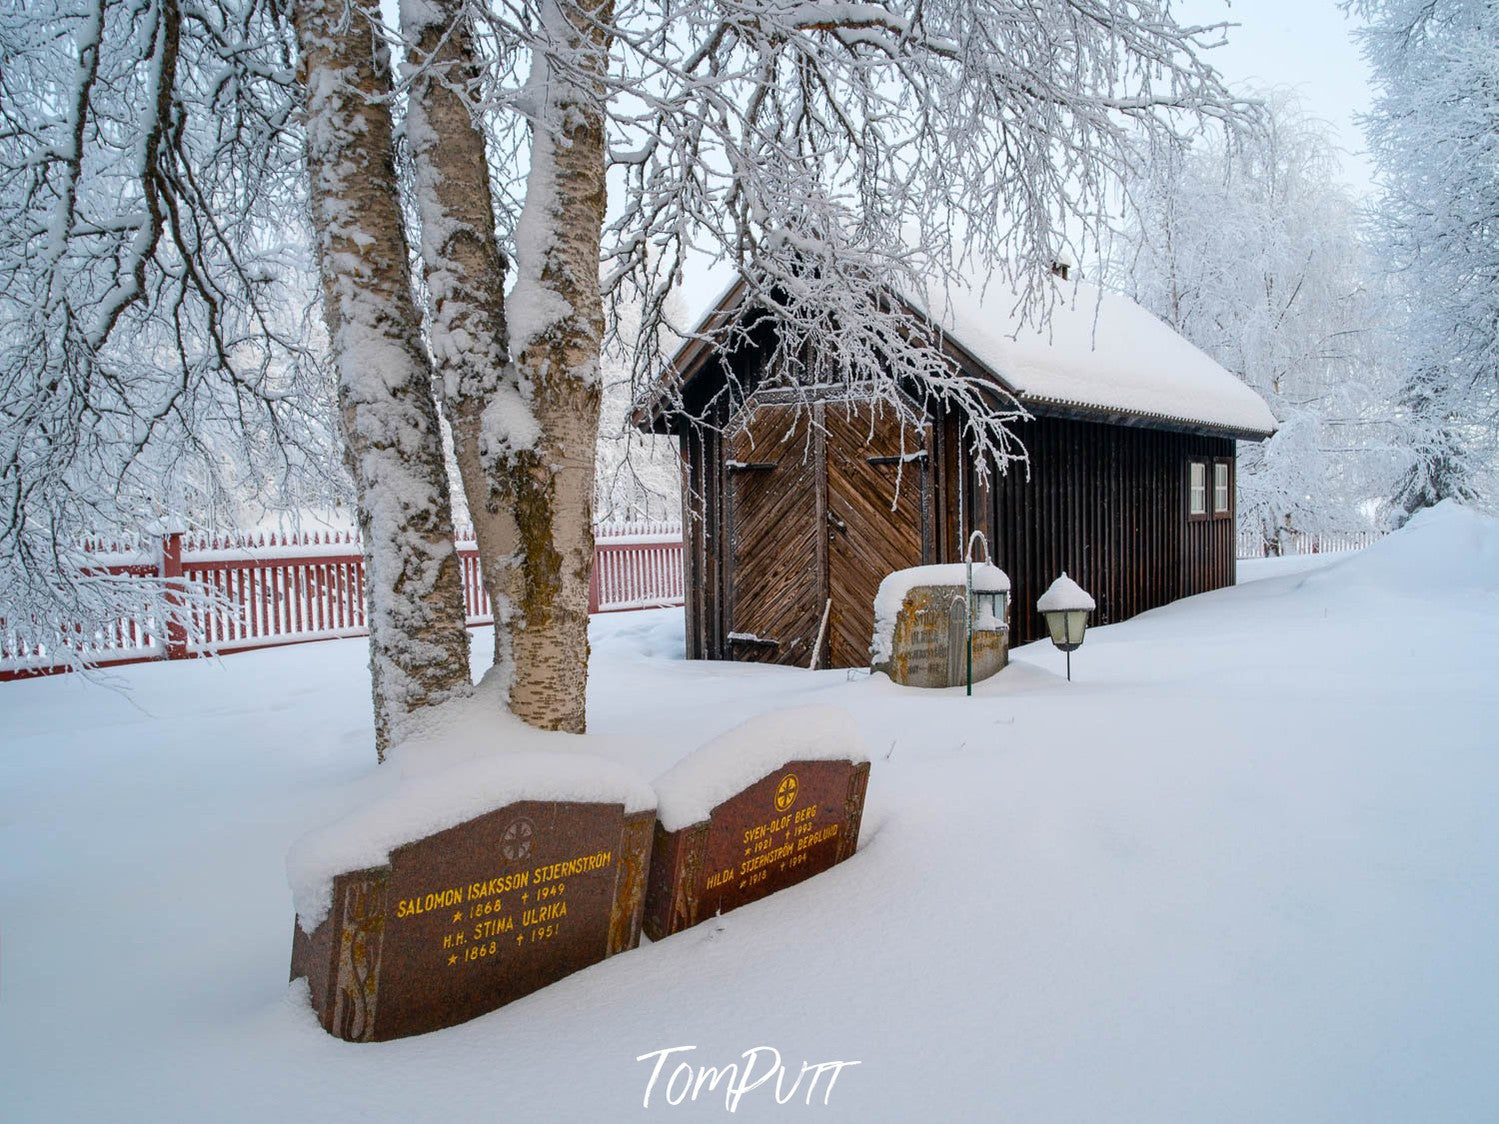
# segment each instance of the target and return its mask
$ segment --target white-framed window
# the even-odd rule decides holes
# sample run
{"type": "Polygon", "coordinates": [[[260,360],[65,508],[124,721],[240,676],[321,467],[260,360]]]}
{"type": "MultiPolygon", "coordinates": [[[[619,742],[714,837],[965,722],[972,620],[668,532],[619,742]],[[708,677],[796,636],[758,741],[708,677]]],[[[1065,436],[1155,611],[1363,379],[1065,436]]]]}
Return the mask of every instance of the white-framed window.
{"type": "Polygon", "coordinates": [[[1194,520],[1208,517],[1207,498],[1207,465],[1205,461],[1194,460],[1189,462],[1188,477],[1188,516],[1194,520]]]}
{"type": "Polygon", "coordinates": [[[1215,516],[1226,516],[1230,511],[1231,496],[1230,487],[1230,463],[1225,460],[1216,460],[1213,465],[1213,512],[1215,516]]]}

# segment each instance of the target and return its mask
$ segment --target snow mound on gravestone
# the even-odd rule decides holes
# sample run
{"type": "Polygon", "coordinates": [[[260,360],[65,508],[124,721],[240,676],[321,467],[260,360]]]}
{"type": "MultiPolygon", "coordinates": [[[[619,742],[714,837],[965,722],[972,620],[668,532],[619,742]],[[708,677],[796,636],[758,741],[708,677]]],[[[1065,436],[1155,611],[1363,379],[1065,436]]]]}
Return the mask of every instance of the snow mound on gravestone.
{"type": "Polygon", "coordinates": [[[662,828],[669,833],[709,819],[712,809],[792,760],[828,761],[847,760],[857,764],[870,760],[853,716],[839,708],[809,705],[760,715],[720,735],[683,759],[653,783],[658,800],[657,813],[662,828]]]}
{"type": "Polygon", "coordinates": [[[1351,583],[1400,591],[1420,587],[1429,591],[1499,591],[1499,520],[1449,500],[1415,514],[1403,527],[1382,540],[1309,578],[1307,585],[1343,585],[1351,583]]]}
{"type": "Polygon", "coordinates": [[[1082,610],[1092,612],[1097,608],[1094,599],[1079,586],[1064,572],[1053,582],[1038,600],[1037,609],[1041,613],[1082,610]]]}
{"type": "MultiPolygon", "coordinates": [[[[924,586],[949,586],[966,587],[968,567],[966,563],[949,563],[913,567],[892,572],[882,580],[874,604],[875,617],[874,634],[871,644],[871,660],[873,664],[887,663],[891,659],[893,638],[897,617],[908,593],[913,589],[924,586]]],[[[980,592],[1010,592],[1011,584],[1007,574],[998,567],[988,563],[976,563],[972,566],[974,589],[980,592]]]]}
{"type": "Polygon", "coordinates": [[[339,821],[305,834],[291,846],[286,865],[299,924],[309,935],[329,913],[333,878],[340,874],[385,865],[396,848],[518,801],[551,801],[624,804],[626,815],[655,807],[655,792],[631,771],[611,761],[591,755],[537,751],[490,753],[442,770],[402,778],[394,790],[339,821]]]}

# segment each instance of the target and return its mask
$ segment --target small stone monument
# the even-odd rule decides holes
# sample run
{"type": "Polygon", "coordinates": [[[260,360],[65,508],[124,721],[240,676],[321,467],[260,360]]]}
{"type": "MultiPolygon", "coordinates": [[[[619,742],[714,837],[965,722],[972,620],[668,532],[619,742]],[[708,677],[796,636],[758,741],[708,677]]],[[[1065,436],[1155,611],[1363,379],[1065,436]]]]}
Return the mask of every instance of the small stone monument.
{"type": "Polygon", "coordinates": [[[968,564],[958,563],[909,568],[892,573],[882,581],[875,603],[875,627],[871,650],[873,670],[885,672],[895,684],[937,688],[965,685],[968,672],[968,642],[970,622],[972,629],[972,678],[975,683],[994,675],[1006,665],[1008,658],[1007,602],[1010,584],[1006,573],[989,563],[976,563],[972,565],[973,597],[968,593],[968,564]]]}
{"type": "Polygon", "coordinates": [[[287,859],[298,913],[293,939],[291,976],[307,978],[313,1006],[324,1029],[348,1041],[380,1041],[436,1030],[476,1017],[638,943],[654,814],[654,793],[612,762],[580,755],[514,752],[403,782],[397,793],[299,841],[287,859]]]}
{"type": "Polygon", "coordinates": [[[831,707],[802,707],[766,714],[737,727],[694,752],[655,782],[659,803],[646,905],[645,931],[654,941],[800,882],[848,858],[856,850],[869,771],[868,758],[851,716],[831,707]]]}

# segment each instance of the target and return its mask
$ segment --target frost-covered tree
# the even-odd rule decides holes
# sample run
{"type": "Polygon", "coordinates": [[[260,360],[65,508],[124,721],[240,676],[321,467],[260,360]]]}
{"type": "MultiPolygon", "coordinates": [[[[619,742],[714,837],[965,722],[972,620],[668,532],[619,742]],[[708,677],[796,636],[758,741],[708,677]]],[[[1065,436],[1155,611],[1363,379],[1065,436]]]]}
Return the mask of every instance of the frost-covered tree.
{"type": "MultiPolygon", "coordinates": [[[[340,411],[370,559],[376,701],[381,737],[394,736],[405,714],[468,689],[446,532],[452,529],[432,399],[446,411],[500,626],[496,651],[512,709],[537,726],[583,728],[594,466],[605,299],[639,308],[633,351],[637,376],[655,375],[672,322],[669,299],[694,254],[726,263],[746,279],[752,301],[780,323],[778,359],[792,386],[807,372],[909,410],[898,386],[959,409],[969,438],[1003,463],[1018,452],[1005,423],[1016,414],[964,377],[889,297],[932,288],[992,260],[1002,282],[1018,282],[1032,314],[1046,310],[1045,263],[1098,237],[1112,174],[1136,131],[1165,137],[1183,117],[1233,119],[1243,111],[1201,56],[1216,30],[1179,26],[1156,0],[901,0],[857,4],[758,0],[519,0],[515,3],[406,0],[397,27],[385,26],[374,0],[242,1],[251,7],[201,16],[173,0],[97,0],[125,22],[159,20],[164,33],[116,39],[143,130],[99,130],[98,145],[220,128],[220,87],[276,93],[273,140],[301,139],[284,96],[296,60],[305,86],[310,199],[340,411]],[[173,27],[224,56],[198,100],[153,119],[150,95],[173,52],[173,27]],[[406,167],[416,230],[404,225],[391,166],[406,167]],[[417,313],[401,241],[416,252],[426,308],[417,313]],[[385,52],[396,47],[403,69],[392,75],[385,52]],[[404,134],[404,161],[395,162],[389,147],[404,134]],[[295,16],[295,61],[284,20],[295,16]]],[[[225,149],[212,169],[134,181],[146,214],[159,185],[218,175],[229,186],[200,199],[205,212],[287,165],[279,155],[225,149]]],[[[64,32],[41,51],[74,101],[88,85],[89,38],[64,32]]],[[[112,247],[82,267],[129,277],[130,217],[116,214],[79,232],[112,247]]],[[[250,205],[231,212],[238,237],[301,227],[261,221],[250,205]]],[[[105,285],[76,290],[90,317],[112,299],[105,285]]],[[[44,151],[68,151],[68,116],[58,118],[44,151]]],[[[253,285],[218,310],[255,309],[253,285]]],[[[194,277],[196,260],[186,251],[170,278],[194,277]]],[[[215,373],[233,369],[228,352],[209,350],[215,373]]]]}
{"type": "MultiPolygon", "coordinates": [[[[319,350],[307,320],[306,229],[291,44],[277,12],[261,0],[41,0],[0,9],[0,582],[10,626],[44,642],[82,622],[107,622],[140,608],[141,586],[97,572],[82,547],[89,536],[144,528],[164,515],[201,518],[245,502],[247,491],[272,504],[331,499],[329,457],[336,454],[319,350]]],[[[161,589],[145,591],[159,620],[169,611],[161,589]]]]}
{"type": "Polygon", "coordinates": [[[1129,210],[1125,235],[1113,244],[1106,265],[1108,281],[1155,313],[1264,396],[1280,425],[1268,441],[1241,446],[1239,464],[1239,527],[1259,534],[1274,552],[1287,528],[1307,531],[1348,528],[1364,518],[1358,509],[1387,489],[1387,413],[1392,381],[1398,374],[1384,329],[1390,306],[1386,287],[1359,241],[1357,205],[1338,181],[1336,149],[1324,126],[1304,114],[1289,94],[1269,94],[1262,128],[1226,144],[1220,135],[1204,135],[1188,148],[1146,146],[1125,184],[1129,210]]]}
{"type": "Polygon", "coordinates": [[[760,0],[593,3],[553,0],[502,6],[431,0],[401,7],[412,107],[408,126],[434,350],[469,504],[496,517],[476,522],[491,592],[505,608],[508,637],[496,646],[515,711],[536,724],[580,730],[586,681],[586,600],[603,319],[595,267],[602,256],[604,297],[638,310],[631,347],[637,380],[662,370],[662,340],[689,328],[671,317],[669,300],[694,254],[726,262],[748,281],[752,300],[780,323],[778,358],[794,386],[800,366],[910,410],[897,385],[956,407],[968,421],[968,437],[1004,462],[1018,452],[1005,424],[1014,415],[961,374],[889,298],[893,290],[919,292],[990,260],[1022,288],[1033,313],[1046,306],[1042,269],[1069,239],[1095,238],[1112,167],[1133,127],[1164,135],[1181,112],[1232,119],[1242,110],[1199,56],[1214,30],[1178,27],[1161,4],[1128,0],[1036,5],[1003,0],[841,4],[760,0]],[[487,158],[468,139],[453,147],[460,94],[487,158]],[[479,198],[492,202],[499,239],[484,246],[479,198]],[[503,297],[495,278],[513,265],[515,284],[503,297]],[[605,183],[616,195],[606,224],[605,183]]]}
{"type": "Polygon", "coordinates": [[[1408,465],[1396,498],[1401,510],[1411,512],[1449,497],[1475,499],[1486,464],[1492,462],[1499,401],[1499,7],[1490,0],[1356,0],[1348,6],[1369,21],[1359,33],[1377,93],[1366,126],[1380,193],[1371,217],[1378,250],[1403,293],[1407,309],[1403,324],[1410,358],[1401,400],[1401,424],[1408,465]]]}
{"type": "Polygon", "coordinates": [[[464,603],[432,376],[413,291],[396,174],[390,108],[393,86],[389,55],[379,35],[378,1],[304,0],[295,5],[294,16],[306,94],[307,154],[313,220],[324,292],[323,309],[332,346],[347,464],[356,486],[365,558],[377,753],[401,738],[407,715],[467,692],[469,681],[464,603]]]}

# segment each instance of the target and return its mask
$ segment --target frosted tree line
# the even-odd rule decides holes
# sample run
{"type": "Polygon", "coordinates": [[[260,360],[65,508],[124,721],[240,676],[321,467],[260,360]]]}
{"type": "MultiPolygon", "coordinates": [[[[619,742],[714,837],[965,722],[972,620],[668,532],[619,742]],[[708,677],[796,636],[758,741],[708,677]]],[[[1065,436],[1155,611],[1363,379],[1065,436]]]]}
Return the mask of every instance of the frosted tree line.
{"type": "Polygon", "coordinates": [[[223,426],[250,476],[293,491],[327,474],[308,460],[335,413],[367,551],[377,747],[400,740],[423,709],[471,690],[440,419],[446,417],[496,616],[496,678],[509,708],[536,726],[582,730],[587,666],[586,605],[606,303],[638,308],[631,350],[636,377],[655,377],[674,324],[670,296],[692,254],[740,271],[763,312],[781,322],[779,365],[900,403],[898,384],[963,411],[970,440],[1003,462],[1021,454],[1007,426],[1017,409],[984,396],[887,299],[892,288],[920,294],[983,260],[1024,293],[1030,314],[1046,314],[1046,263],[1100,239],[1113,175],[1142,131],[1164,143],[1186,122],[1239,122],[1247,112],[1202,58],[1218,29],[1180,26],[1153,0],[941,0],[877,3],[405,0],[392,27],[373,0],[51,0],[1,23],[4,321],[0,566],[29,585],[33,605],[64,603],[92,580],[61,545],[106,521],[128,526],[162,499],[148,484],[196,453],[218,470],[223,426]],[[309,301],[308,258],[321,282],[309,301]]]}
{"type": "Polygon", "coordinates": [[[1364,123],[1378,179],[1375,195],[1360,208],[1336,184],[1336,153],[1324,131],[1281,96],[1270,96],[1265,128],[1226,140],[1204,135],[1186,148],[1145,145],[1125,176],[1129,236],[1111,246],[1104,265],[1109,278],[1243,378],[1266,398],[1282,425],[1272,440],[1240,451],[1240,520],[1274,551],[1287,529],[1313,531],[1349,525],[1376,506],[1381,520],[1398,525],[1412,512],[1448,498],[1493,505],[1499,474],[1499,118],[1499,13],[1487,0],[1350,0],[1344,7],[1365,23],[1355,30],[1372,70],[1376,96],[1364,123]]]}
{"type": "Polygon", "coordinates": [[[1366,524],[1370,501],[1390,494],[1400,453],[1390,414],[1402,374],[1404,339],[1390,327],[1393,288],[1361,238],[1359,205],[1339,181],[1338,153],[1325,125],[1307,116],[1290,93],[1266,93],[1262,128],[1230,138],[1209,131],[1184,146],[1147,146],[1123,178],[1127,219],[1105,258],[1106,280],[1147,308],[1254,388],[1268,402],[1280,426],[1264,443],[1243,443],[1238,454],[1238,513],[1240,529],[1258,535],[1269,553],[1279,553],[1290,533],[1344,530],[1366,524]]]}
{"type": "Polygon", "coordinates": [[[1359,34],[1377,92],[1367,125],[1371,153],[1376,163],[1379,194],[1370,212],[1375,245],[1400,294],[1399,321],[1410,349],[1398,405],[1405,465],[1395,498],[1404,513],[1447,498],[1493,500],[1499,414],[1499,9],[1489,0],[1351,0],[1350,9],[1367,21],[1359,34]]]}

